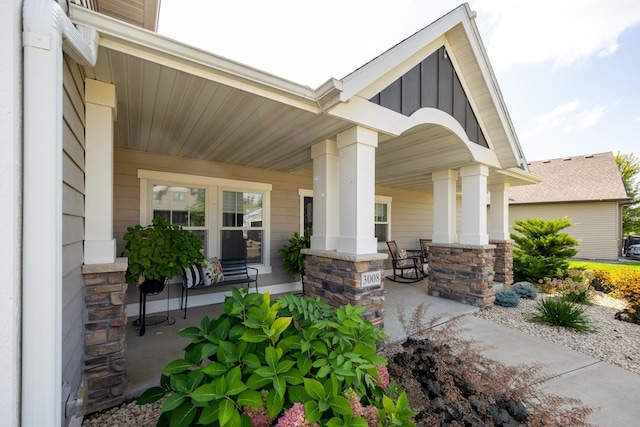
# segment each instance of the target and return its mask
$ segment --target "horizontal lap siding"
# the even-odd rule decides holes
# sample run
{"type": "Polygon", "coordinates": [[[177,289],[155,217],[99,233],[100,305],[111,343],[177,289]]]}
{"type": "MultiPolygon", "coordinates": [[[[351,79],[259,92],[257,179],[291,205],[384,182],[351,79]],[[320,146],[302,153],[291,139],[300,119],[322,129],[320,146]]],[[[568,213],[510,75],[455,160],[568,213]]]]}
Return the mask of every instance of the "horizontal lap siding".
{"type": "MultiPolygon", "coordinates": [[[[399,248],[414,249],[420,248],[419,239],[424,238],[431,239],[433,231],[433,197],[432,193],[424,193],[412,191],[402,190],[396,188],[376,186],[376,195],[381,196],[388,196],[392,197],[391,208],[391,232],[390,239],[395,240],[399,248]]],[[[378,242],[379,252],[389,253],[385,242],[378,242]]],[[[390,261],[385,262],[385,268],[390,268],[390,261]]]]}
{"type": "MultiPolygon", "coordinates": [[[[65,57],[63,75],[63,152],[62,156],[63,170],[62,207],[63,211],[62,224],[63,239],[62,256],[62,362],[62,380],[72,393],[77,391],[81,379],[83,334],[82,316],[84,303],[83,292],[83,280],[81,268],[83,262],[84,208],[84,96],[83,76],[77,64],[72,60],[65,57]]],[[[68,396],[62,395],[64,402],[68,396]]]]}
{"type": "Polygon", "coordinates": [[[511,205],[509,209],[509,220],[512,227],[515,219],[540,218],[547,220],[566,217],[574,224],[564,231],[579,240],[579,247],[578,258],[611,260],[617,260],[619,252],[619,214],[617,202],[595,202],[593,203],[571,203],[536,205],[511,205]]]}
{"type": "MultiPolygon", "coordinates": [[[[312,172],[310,168],[292,173],[288,173],[209,162],[198,160],[116,149],[114,171],[114,235],[117,240],[117,250],[120,254],[124,247],[123,237],[127,227],[134,226],[140,222],[140,202],[139,198],[140,184],[137,174],[139,169],[239,180],[271,184],[271,239],[270,256],[273,274],[258,277],[260,286],[265,285],[290,282],[293,278],[282,270],[282,264],[278,251],[295,231],[299,231],[300,216],[299,197],[298,190],[302,188],[312,189],[312,172]]],[[[137,290],[132,286],[127,295],[127,303],[138,303],[137,290]]],[[[164,293],[160,298],[167,298],[164,293]]]]}

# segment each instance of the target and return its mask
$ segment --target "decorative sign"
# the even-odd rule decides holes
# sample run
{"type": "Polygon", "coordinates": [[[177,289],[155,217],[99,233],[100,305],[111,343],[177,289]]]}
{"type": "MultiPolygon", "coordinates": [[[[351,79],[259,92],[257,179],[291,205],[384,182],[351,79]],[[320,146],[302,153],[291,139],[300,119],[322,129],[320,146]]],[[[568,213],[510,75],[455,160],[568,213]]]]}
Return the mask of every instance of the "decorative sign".
{"type": "Polygon", "coordinates": [[[361,278],[361,286],[363,287],[376,285],[380,285],[382,282],[382,270],[372,271],[362,273],[361,278]]]}

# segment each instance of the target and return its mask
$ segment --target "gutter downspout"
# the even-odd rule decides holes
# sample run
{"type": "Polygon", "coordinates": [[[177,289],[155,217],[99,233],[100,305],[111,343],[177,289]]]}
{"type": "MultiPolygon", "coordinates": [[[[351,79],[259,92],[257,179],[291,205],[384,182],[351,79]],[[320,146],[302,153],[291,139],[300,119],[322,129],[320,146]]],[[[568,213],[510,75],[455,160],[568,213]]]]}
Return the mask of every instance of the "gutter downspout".
{"type": "Polygon", "coordinates": [[[22,335],[21,426],[59,426],[64,419],[62,396],[62,327],[62,194],[63,56],[63,51],[83,65],[94,65],[97,57],[97,38],[94,33],[92,45],[87,43],[56,2],[51,0],[25,0],[23,5],[24,101],[24,132],[22,286],[22,335]]]}

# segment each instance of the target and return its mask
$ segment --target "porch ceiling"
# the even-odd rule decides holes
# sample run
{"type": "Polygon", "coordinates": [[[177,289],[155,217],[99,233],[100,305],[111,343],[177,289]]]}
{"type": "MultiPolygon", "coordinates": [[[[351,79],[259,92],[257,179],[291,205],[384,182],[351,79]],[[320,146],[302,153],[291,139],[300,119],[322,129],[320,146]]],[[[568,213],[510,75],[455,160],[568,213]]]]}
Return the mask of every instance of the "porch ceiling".
{"type": "MultiPolygon", "coordinates": [[[[322,105],[338,82],[316,90],[271,75],[80,8],[71,7],[72,18],[82,25],[96,29],[100,34],[99,54],[95,67],[85,69],[87,77],[116,85],[117,107],[114,142],[115,148],[289,172],[312,166],[311,146],[326,139],[336,139],[337,134],[353,126],[353,122],[323,113],[322,105]]],[[[456,135],[437,125],[421,125],[398,136],[380,133],[376,159],[376,184],[420,191],[432,191],[431,175],[433,171],[464,166],[472,162],[472,155],[456,135]]],[[[518,174],[512,175],[497,174],[492,172],[488,181],[503,180],[522,183],[518,174]]]]}

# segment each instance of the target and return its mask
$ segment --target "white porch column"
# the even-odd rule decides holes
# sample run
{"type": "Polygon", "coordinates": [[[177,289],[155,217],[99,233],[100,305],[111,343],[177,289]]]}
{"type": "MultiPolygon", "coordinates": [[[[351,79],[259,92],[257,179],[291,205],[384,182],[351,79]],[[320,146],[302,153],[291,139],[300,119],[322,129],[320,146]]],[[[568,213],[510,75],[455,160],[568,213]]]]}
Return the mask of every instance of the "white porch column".
{"type": "Polygon", "coordinates": [[[377,242],[374,227],[375,187],[375,150],[378,144],[378,136],[377,132],[357,126],[337,135],[337,147],[339,151],[340,173],[340,191],[339,234],[337,244],[337,252],[359,255],[377,253],[377,242]]]}
{"type": "Polygon", "coordinates": [[[116,97],[114,85],[85,78],[86,122],[85,183],[85,227],[84,264],[99,264],[114,263],[116,256],[116,242],[113,236],[113,124],[116,113],[116,97]]]}
{"type": "Polygon", "coordinates": [[[311,147],[311,156],[313,160],[313,174],[314,178],[313,189],[314,194],[313,207],[313,234],[311,238],[311,248],[321,250],[336,250],[339,230],[339,155],[336,142],[331,140],[326,140],[311,147]]]}
{"type": "Polygon", "coordinates": [[[480,245],[484,245],[488,244],[487,224],[487,179],[489,171],[487,165],[477,164],[460,168],[460,175],[462,182],[462,220],[460,242],[461,244],[480,245]]]}
{"type": "Polygon", "coordinates": [[[453,170],[443,170],[432,173],[433,189],[433,232],[432,239],[433,243],[456,243],[458,239],[456,231],[456,188],[457,172],[453,170]]]}
{"type": "Polygon", "coordinates": [[[508,193],[510,188],[510,184],[506,183],[490,185],[489,190],[491,194],[490,201],[490,206],[488,222],[488,232],[490,240],[510,240],[509,225],[509,212],[508,193]]]}

